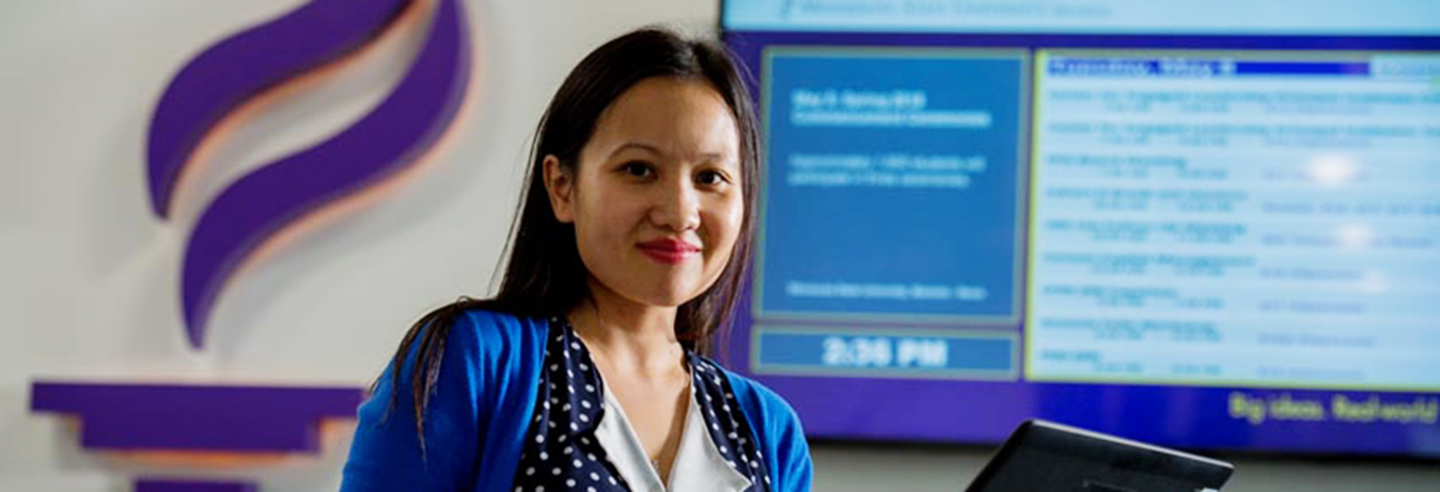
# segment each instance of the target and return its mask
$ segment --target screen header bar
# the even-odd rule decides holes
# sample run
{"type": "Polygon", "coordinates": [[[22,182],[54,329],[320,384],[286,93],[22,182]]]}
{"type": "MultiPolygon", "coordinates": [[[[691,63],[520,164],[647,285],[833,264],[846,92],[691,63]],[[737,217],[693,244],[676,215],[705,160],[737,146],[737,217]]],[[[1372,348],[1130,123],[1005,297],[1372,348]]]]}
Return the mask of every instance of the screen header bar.
{"type": "Polygon", "coordinates": [[[1419,0],[1015,0],[724,0],[722,23],[727,30],[754,31],[942,33],[1037,33],[1082,34],[1345,35],[1440,36],[1440,1],[1419,0]]]}

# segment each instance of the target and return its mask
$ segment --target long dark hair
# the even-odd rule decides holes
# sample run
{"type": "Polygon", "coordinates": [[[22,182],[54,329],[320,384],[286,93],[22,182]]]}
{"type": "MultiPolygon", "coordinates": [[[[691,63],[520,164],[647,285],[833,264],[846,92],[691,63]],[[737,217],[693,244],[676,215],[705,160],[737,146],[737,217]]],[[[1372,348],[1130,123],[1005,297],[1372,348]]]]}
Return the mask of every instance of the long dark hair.
{"type": "MultiPolygon", "coordinates": [[[[755,114],[742,69],[724,46],[714,41],[686,39],[666,29],[650,27],[628,33],[597,48],[576,66],[558,90],[541,119],[532,144],[527,183],[508,242],[508,260],[498,294],[493,299],[462,299],[422,316],[407,332],[391,361],[392,388],[400,388],[400,375],[413,349],[416,353],[410,379],[417,430],[423,450],[423,417],[439,374],[446,342],[456,318],[469,309],[484,309],[522,316],[545,317],[564,316],[588,296],[587,271],[579,255],[573,224],[561,223],[555,218],[543,179],[543,161],[547,155],[555,155],[566,172],[576,173],[581,150],[590,138],[603,111],[624,92],[645,78],[660,77],[706,81],[724,98],[738,126],[744,210],[741,227],[729,262],[713,286],[679,307],[674,331],[684,347],[704,355],[710,354],[717,332],[727,329],[751,258],[759,173],[759,139],[755,114]]],[[[399,399],[398,391],[391,394],[391,407],[399,399]]]]}

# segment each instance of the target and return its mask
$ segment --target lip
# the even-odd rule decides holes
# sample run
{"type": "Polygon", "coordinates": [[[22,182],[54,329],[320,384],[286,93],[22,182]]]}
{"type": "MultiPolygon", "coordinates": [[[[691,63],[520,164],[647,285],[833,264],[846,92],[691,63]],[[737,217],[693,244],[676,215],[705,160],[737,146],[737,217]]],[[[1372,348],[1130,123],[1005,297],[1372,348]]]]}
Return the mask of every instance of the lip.
{"type": "Polygon", "coordinates": [[[652,259],[662,264],[680,264],[701,251],[700,247],[679,239],[667,238],[662,238],[643,242],[637,244],[638,249],[652,259]]]}

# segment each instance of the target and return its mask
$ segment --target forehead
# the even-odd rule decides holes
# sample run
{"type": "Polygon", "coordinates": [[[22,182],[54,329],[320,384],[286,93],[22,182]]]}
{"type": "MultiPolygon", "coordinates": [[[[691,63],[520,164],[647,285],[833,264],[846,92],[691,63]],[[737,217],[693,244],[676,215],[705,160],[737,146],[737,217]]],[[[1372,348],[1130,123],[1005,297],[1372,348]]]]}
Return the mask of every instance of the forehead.
{"type": "Polygon", "coordinates": [[[704,80],[653,77],[639,82],[621,94],[601,115],[584,152],[592,157],[605,158],[616,152],[637,147],[648,147],[674,158],[703,160],[717,158],[733,162],[738,152],[738,127],[729,107],[719,92],[704,80]]]}

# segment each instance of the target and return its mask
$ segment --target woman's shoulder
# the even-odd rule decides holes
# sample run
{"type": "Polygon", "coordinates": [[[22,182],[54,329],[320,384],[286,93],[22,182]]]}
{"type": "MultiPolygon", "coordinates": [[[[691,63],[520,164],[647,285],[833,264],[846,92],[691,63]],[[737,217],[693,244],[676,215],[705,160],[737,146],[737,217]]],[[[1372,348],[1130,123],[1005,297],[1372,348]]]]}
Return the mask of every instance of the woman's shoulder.
{"type": "Polygon", "coordinates": [[[725,372],[736,393],[736,397],[743,403],[747,400],[753,401],[755,406],[763,411],[768,418],[779,419],[788,425],[799,426],[799,418],[792,405],[772,389],[760,382],[732,371],[726,370],[725,372]]]}
{"type": "Polygon", "coordinates": [[[450,319],[450,340],[468,344],[473,342],[478,348],[487,349],[503,348],[512,343],[524,343],[534,339],[542,340],[549,327],[549,321],[546,317],[517,314],[498,308],[485,301],[472,301],[462,300],[439,309],[453,311],[441,317],[450,319]]]}

